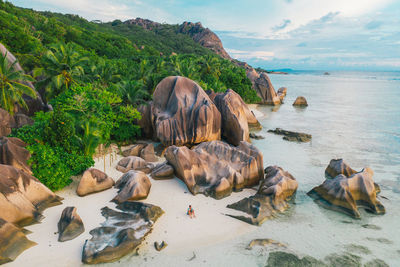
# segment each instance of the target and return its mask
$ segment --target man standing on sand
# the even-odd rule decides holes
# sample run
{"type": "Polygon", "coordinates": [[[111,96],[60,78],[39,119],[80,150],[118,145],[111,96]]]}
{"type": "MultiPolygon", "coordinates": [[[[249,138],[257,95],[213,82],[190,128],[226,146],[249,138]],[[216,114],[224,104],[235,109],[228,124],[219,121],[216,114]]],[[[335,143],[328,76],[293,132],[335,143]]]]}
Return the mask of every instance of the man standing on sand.
{"type": "Polygon", "coordinates": [[[187,215],[191,216],[189,217],[191,218],[195,218],[196,217],[195,214],[194,210],[190,204],[187,212],[187,215]]]}

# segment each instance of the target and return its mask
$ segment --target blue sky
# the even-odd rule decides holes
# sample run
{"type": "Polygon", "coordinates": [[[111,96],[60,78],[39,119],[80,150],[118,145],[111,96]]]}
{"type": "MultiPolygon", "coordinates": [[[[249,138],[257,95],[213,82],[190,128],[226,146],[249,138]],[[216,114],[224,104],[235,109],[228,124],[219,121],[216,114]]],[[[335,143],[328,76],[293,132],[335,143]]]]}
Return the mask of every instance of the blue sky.
{"type": "Polygon", "coordinates": [[[296,69],[324,69],[328,70],[345,69],[370,70],[400,70],[400,1],[396,0],[242,0],[204,0],[200,1],[186,0],[86,0],[12,0],[15,5],[41,10],[78,14],[90,20],[99,19],[103,21],[122,20],[138,17],[146,18],[156,21],[176,24],[185,21],[201,22],[219,35],[226,49],[232,57],[246,61],[255,66],[260,66],[269,69],[291,68],[296,69]]]}

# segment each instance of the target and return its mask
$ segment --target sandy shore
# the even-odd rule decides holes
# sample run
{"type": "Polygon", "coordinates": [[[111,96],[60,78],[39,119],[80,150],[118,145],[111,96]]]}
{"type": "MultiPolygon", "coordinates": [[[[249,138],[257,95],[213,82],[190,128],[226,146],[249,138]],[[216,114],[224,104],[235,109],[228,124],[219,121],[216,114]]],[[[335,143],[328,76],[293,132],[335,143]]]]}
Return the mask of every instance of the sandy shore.
{"type": "MultiPolygon", "coordinates": [[[[247,189],[239,193],[234,193],[229,197],[219,200],[201,195],[193,196],[187,189],[186,185],[178,179],[174,179],[158,181],[151,179],[152,187],[149,196],[144,202],[160,206],[166,212],[156,223],[153,229],[139,249],[139,253],[144,252],[156,255],[165,254],[174,254],[188,252],[207,246],[211,246],[237,237],[254,230],[256,227],[224,215],[225,214],[239,214],[236,210],[227,209],[226,205],[237,201],[243,198],[254,194],[254,190],[247,189]],[[165,240],[169,246],[161,252],[155,252],[153,242],[165,240]],[[191,220],[186,214],[186,210],[189,203],[194,207],[197,218],[191,220]]],[[[89,231],[98,226],[106,219],[100,215],[100,209],[105,206],[114,208],[116,204],[109,202],[118,192],[114,188],[81,198],[75,192],[79,179],[77,177],[72,184],[56,194],[64,198],[62,205],[47,209],[44,213],[45,219],[39,224],[25,227],[33,233],[28,235],[29,239],[38,243],[38,245],[24,252],[13,262],[4,266],[82,266],[81,259],[82,248],[85,240],[91,238],[89,231]],[[85,232],[74,240],[58,243],[57,224],[63,209],[68,206],[75,206],[84,223],[85,232]]],[[[116,164],[122,157],[114,153],[102,158],[96,159],[95,168],[104,171],[104,162],[106,167],[105,172],[116,181],[123,174],[115,169],[116,164]]]]}

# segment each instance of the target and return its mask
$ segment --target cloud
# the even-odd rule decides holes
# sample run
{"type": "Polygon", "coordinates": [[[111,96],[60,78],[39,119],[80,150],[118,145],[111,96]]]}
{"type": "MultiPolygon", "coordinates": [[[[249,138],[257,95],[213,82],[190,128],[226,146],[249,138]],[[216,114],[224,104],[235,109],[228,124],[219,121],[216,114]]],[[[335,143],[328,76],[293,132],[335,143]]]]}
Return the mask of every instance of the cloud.
{"type": "Polygon", "coordinates": [[[274,57],[274,53],[269,51],[256,51],[242,50],[230,49],[226,49],[226,50],[229,54],[235,58],[239,58],[243,60],[251,59],[264,60],[270,60],[274,57]]]}
{"type": "Polygon", "coordinates": [[[370,30],[379,28],[381,27],[383,23],[380,21],[372,21],[368,23],[365,26],[365,28],[370,30]]]}
{"type": "Polygon", "coordinates": [[[282,23],[273,27],[272,28],[272,29],[274,32],[285,29],[286,28],[291,24],[291,20],[287,19],[286,19],[282,21],[282,23]]]}

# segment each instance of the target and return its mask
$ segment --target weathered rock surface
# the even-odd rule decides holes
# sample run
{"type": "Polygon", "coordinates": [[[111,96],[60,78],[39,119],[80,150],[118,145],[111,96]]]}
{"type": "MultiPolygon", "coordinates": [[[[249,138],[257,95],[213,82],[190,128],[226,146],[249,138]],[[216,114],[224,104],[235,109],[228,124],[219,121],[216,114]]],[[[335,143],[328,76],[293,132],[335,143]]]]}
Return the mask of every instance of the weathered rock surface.
{"type": "Polygon", "coordinates": [[[262,74],[257,73],[254,69],[249,66],[246,69],[247,77],[249,78],[253,85],[253,89],[257,91],[258,96],[262,99],[261,104],[272,105],[277,105],[281,104],[281,100],[277,94],[267,74],[265,73],[260,73],[262,74]]]}
{"type": "Polygon", "coordinates": [[[34,122],[34,120],[26,115],[21,113],[17,113],[19,114],[15,114],[14,116],[15,126],[14,124],[13,128],[20,128],[26,125],[32,125],[34,122]]]}
{"type": "Polygon", "coordinates": [[[164,241],[160,242],[162,243],[155,242],[154,245],[155,249],[158,251],[160,251],[167,247],[167,243],[164,241]]]}
{"type": "Polygon", "coordinates": [[[146,173],[148,173],[152,170],[149,169],[145,160],[139,157],[134,156],[130,156],[124,158],[119,161],[116,167],[117,170],[121,172],[125,173],[131,170],[137,170],[142,171],[146,173]]]}
{"type": "Polygon", "coordinates": [[[140,157],[144,159],[147,162],[154,162],[158,161],[157,157],[155,156],[154,145],[152,144],[148,144],[141,150],[140,155],[140,157]]]}
{"type": "Polygon", "coordinates": [[[103,191],[110,188],[115,184],[114,180],[105,173],[97,169],[93,168],[88,168],[84,173],[77,188],[76,193],[80,196],[85,196],[89,194],[98,192],[103,191]]]}
{"type": "Polygon", "coordinates": [[[334,178],[340,174],[342,174],[346,176],[347,177],[349,177],[354,174],[358,172],[354,170],[346,163],[345,163],[343,159],[332,159],[329,164],[325,170],[325,176],[329,178],[334,178]]]}
{"type": "Polygon", "coordinates": [[[15,124],[15,122],[14,117],[9,114],[6,110],[0,108],[0,137],[7,136],[10,134],[12,129],[15,124]]]}
{"type": "Polygon", "coordinates": [[[61,198],[56,195],[34,177],[21,170],[19,170],[12,166],[4,165],[0,165],[0,208],[1,206],[0,218],[11,223],[22,225],[25,225],[42,219],[41,211],[48,207],[60,204],[61,198]]]}
{"type": "Polygon", "coordinates": [[[373,170],[367,167],[360,172],[354,174],[347,178],[344,174],[340,174],[334,178],[328,178],[321,185],[314,188],[307,194],[314,199],[317,203],[326,208],[342,212],[356,218],[360,218],[360,214],[357,208],[361,207],[375,214],[385,214],[385,207],[376,199],[377,189],[373,180],[373,170]]]}
{"type": "MultiPolygon", "coordinates": [[[[45,109],[46,107],[39,93],[37,91],[36,94],[36,98],[34,99],[26,95],[22,95],[28,108],[28,110],[26,110],[16,105],[16,109],[17,113],[23,113],[30,116],[34,115],[35,112],[40,111],[45,109]]],[[[11,64],[12,64],[17,60],[15,56],[9,51],[8,51],[4,45],[0,43],[0,53],[3,55],[7,54],[6,58],[10,65],[11,64]]],[[[14,69],[17,71],[24,71],[18,62],[17,64],[14,64],[14,69]]],[[[30,82],[25,82],[25,84],[33,89],[35,89],[32,83],[30,82]]]]}
{"type": "Polygon", "coordinates": [[[255,239],[250,242],[247,248],[247,249],[251,249],[255,246],[264,246],[262,247],[269,246],[273,246],[286,248],[287,246],[284,244],[274,240],[267,238],[265,239],[255,239]]]}
{"type": "Polygon", "coordinates": [[[9,165],[24,171],[29,174],[32,174],[31,170],[27,163],[30,157],[29,150],[25,149],[26,145],[21,139],[10,137],[0,137],[0,164],[9,165]]]}
{"type": "Polygon", "coordinates": [[[247,115],[250,112],[240,96],[237,93],[230,89],[229,89],[223,94],[217,94],[213,100],[221,114],[222,124],[222,134],[228,142],[236,146],[242,141],[249,141],[249,130],[247,118],[247,115]],[[246,113],[245,109],[247,109],[247,113],[246,113]]]}
{"type": "Polygon", "coordinates": [[[151,174],[152,178],[157,180],[166,179],[170,179],[174,177],[174,171],[173,167],[166,162],[159,164],[153,169],[151,174]]]}
{"type": "Polygon", "coordinates": [[[144,143],[139,143],[131,146],[123,151],[122,154],[125,157],[134,156],[139,157],[142,150],[142,149],[146,147],[146,144],[144,143]]]}
{"type": "Polygon", "coordinates": [[[146,138],[152,139],[156,139],[154,127],[154,116],[152,113],[152,108],[153,102],[151,101],[148,103],[143,105],[139,105],[138,110],[141,114],[141,118],[137,123],[140,127],[142,131],[142,136],[146,138]]]}
{"type": "Polygon", "coordinates": [[[63,211],[59,221],[58,224],[58,228],[59,236],[58,240],[59,242],[63,242],[74,239],[85,231],[83,222],[79,215],[78,215],[75,207],[66,207],[63,211]]]}
{"type": "Polygon", "coordinates": [[[277,94],[281,101],[281,103],[284,99],[287,93],[287,89],[286,87],[282,87],[278,89],[277,94]]]}
{"type": "Polygon", "coordinates": [[[164,79],[157,85],[153,95],[152,113],[154,116],[154,128],[156,131],[156,135],[161,142],[166,146],[173,145],[191,145],[213,140],[219,140],[221,136],[221,115],[217,108],[204,91],[197,83],[187,78],[176,76],[172,76],[164,79]]]}
{"type": "Polygon", "coordinates": [[[249,136],[250,138],[258,140],[265,139],[265,137],[261,135],[258,135],[254,133],[250,133],[249,136]]]}
{"type": "Polygon", "coordinates": [[[148,195],[150,191],[151,185],[150,180],[144,172],[138,171],[133,171],[131,170],[126,173],[116,182],[115,187],[119,189],[118,194],[112,201],[117,203],[121,203],[129,200],[130,201],[145,199],[148,195]]]}
{"type": "Polygon", "coordinates": [[[173,166],[176,175],[185,183],[192,194],[202,193],[213,197],[219,199],[230,195],[232,191],[238,191],[245,187],[250,187],[258,184],[263,177],[263,165],[262,154],[253,146],[246,142],[241,142],[239,146],[235,147],[221,141],[213,141],[203,143],[193,148],[170,146],[166,151],[165,156],[169,164],[173,166]]]}
{"type": "Polygon", "coordinates": [[[115,261],[128,254],[134,252],[143,241],[146,236],[150,232],[153,225],[156,221],[164,212],[160,207],[140,202],[123,202],[117,206],[118,211],[105,207],[102,210],[102,214],[106,219],[102,226],[89,231],[93,238],[85,241],[82,254],[82,262],[88,264],[95,264],[115,261]]]}
{"type": "Polygon", "coordinates": [[[13,224],[6,221],[0,218],[0,265],[14,260],[25,250],[37,244],[29,240],[28,240],[22,230],[13,224]]]}
{"type": "Polygon", "coordinates": [[[312,135],[304,133],[290,131],[284,130],[280,128],[276,128],[275,130],[268,130],[268,132],[273,133],[279,135],[283,135],[283,139],[288,141],[297,142],[310,142],[312,138],[312,135]]]}
{"type": "Polygon", "coordinates": [[[297,97],[293,104],[293,106],[304,107],[308,106],[308,104],[306,98],[302,96],[298,96],[300,97],[297,97]]]}
{"type": "Polygon", "coordinates": [[[288,202],[296,192],[298,184],[295,178],[288,172],[277,166],[270,166],[265,169],[265,178],[261,183],[257,192],[255,195],[241,200],[235,203],[229,205],[226,207],[245,212],[251,216],[244,216],[228,215],[230,216],[254,225],[261,225],[264,221],[268,219],[278,212],[284,212],[289,206],[288,202]]]}

